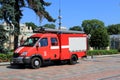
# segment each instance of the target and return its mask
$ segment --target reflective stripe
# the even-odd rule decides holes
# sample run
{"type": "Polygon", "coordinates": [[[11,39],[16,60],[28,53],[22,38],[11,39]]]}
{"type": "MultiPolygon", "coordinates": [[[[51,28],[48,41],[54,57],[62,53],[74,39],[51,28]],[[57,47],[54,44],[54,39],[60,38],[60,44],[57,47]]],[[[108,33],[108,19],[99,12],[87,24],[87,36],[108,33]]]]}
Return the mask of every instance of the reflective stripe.
{"type": "Polygon", "coordinates": [[[69,45],[65,45],[63,46],[61,47],[63,48],[69,48],[69,45]]]}
{"type": "Polygon", "coordinates": [[[51,46],[51,49],[59,49],[59,46],[51,46]]]}
{"type": "MultiPolygon", "coordinates": [[[[59,49],[59,46],[52,46],[49,48],[54,49],[59,49]]],[[[65,46],[61,46],[62,49],[66,48],[70,48],[69,47],[68,45],[63,45],[65,46]]]]}

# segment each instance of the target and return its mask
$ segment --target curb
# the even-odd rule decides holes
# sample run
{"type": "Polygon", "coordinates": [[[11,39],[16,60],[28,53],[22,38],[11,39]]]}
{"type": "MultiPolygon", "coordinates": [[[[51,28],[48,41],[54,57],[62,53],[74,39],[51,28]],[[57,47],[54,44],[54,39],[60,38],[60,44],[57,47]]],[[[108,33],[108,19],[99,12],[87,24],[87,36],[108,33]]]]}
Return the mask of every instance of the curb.
{"type": "Polygon", "coordinates": [[[10,62],[2,62],[1,61],[0,66],[10,65],[10,62]]]}
{"type": "Polygon", "coordinates": [[[93,56],[95,55],[92,56],[96,58],[107,57],[111,57],[120,56],[120,54],[115,54],[111,55],[97,55],[93,56]]]}
{"type": "Polygon", "coordinates": [[[120,56],[120,54],[114,54],[110,55],[98,55],[86,56],[88,57],[85,59],[90,60],[97,58],[109,57],[113,57],[120,56]]]}

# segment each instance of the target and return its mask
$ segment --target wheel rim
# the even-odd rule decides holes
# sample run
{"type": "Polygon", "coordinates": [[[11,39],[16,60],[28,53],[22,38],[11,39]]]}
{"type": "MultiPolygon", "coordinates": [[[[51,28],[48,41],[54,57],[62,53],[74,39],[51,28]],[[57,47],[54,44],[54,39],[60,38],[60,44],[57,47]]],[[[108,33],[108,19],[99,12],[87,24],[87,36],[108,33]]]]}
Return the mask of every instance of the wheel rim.
{"type": "Polygon", "coordinates": [[[39,61],[37,60],[35,60],[34,63],[35,66],[38,66],[39,65],[39,61]]]}

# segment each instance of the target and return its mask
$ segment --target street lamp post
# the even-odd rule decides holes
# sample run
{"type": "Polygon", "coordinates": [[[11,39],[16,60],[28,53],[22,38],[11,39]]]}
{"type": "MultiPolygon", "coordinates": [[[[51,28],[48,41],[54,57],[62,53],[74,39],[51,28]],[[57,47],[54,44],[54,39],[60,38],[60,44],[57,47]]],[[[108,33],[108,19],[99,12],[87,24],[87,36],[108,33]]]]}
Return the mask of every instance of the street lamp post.
{"type": "MultiPolygon", "coordinates": [[[[88,48],[90,48],[90,43],[89,43],[91,36],[91,34],[88,34],[88,48]]],[[[92,59],[93,59],[93,54],[92,53],[90,54],[92,59]]]]}

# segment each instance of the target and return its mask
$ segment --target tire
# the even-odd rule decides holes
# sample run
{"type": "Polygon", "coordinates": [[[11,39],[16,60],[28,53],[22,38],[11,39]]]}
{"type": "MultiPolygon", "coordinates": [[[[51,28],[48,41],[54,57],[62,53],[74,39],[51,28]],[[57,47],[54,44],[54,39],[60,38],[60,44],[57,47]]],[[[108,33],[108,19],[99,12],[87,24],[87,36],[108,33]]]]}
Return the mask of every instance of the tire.
{"type": "Polygon", "coordinates": [[[37,69],[41,67],[42,63],[41,59],[37,57],[33,57],[35,58],[32,58],[31,62],[31,66],[33,69],[37,69]]]}
{"type": "Polygon", "coordinates": [[[78,59],[76,55],[72,55],[69,61],[69,64],[73,65],[76,64],[78,59]]]}

